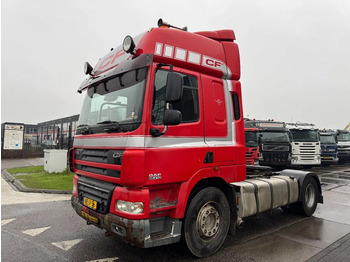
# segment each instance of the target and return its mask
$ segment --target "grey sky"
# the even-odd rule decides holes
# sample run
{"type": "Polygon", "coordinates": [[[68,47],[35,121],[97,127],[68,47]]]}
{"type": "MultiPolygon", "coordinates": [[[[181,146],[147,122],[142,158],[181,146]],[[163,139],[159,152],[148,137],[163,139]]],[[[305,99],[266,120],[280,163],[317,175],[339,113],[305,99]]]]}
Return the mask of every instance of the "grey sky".
{"type": "Polygon", "coordinates": [[[36,123],[63,117],[79,113],[84,95],[79,95],[76,91],[81,83],[86,77],[83,73],[83,65],[86,60],[93,65],[113,47],[119,46],[126,35],[136,35],[156,25],[158,17],[178,27],[188,26],[190,32],[209,30],[231,29],[235,31],[241,54],[242,87],[244,108],[244,115],[258,119],[272,118],[282,121],[291,121],[313,122],[320,128],[343,128],[350,120],[350,0],[294,0],[196,1],[165,1],[59,0],[2,0],[1,13],[1,122],[13,122],[36,123]]]}

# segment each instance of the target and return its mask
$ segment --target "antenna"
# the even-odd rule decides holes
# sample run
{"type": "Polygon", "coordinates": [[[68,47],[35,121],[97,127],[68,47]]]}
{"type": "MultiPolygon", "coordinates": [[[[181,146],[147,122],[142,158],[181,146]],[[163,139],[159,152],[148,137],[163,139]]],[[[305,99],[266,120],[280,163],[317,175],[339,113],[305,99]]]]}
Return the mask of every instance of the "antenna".
{"type": "Polygon", "coordinates": [[[186,31],[188,30],[187,26],[182,28],[181,28],[171,25],[166,22],[165,22],[161,19],[159,19],[157,23],[158,25],[158,27],[163,27],[174,28],[179,30],[186,31]]]}

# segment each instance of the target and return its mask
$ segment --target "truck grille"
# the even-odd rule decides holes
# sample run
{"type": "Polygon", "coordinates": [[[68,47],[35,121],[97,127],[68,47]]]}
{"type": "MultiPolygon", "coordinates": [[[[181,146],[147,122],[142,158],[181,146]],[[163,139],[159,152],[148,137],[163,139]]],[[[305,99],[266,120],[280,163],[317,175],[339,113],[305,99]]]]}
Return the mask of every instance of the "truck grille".
{"type": "Polygon", "coordinates": [[[316,147],[313,145],[300,145],[300,154],[316,154],[316,147]]]}
{"type": "Polygon", "coordinates": [[[262,145],[262,150],[265,151],[289,151],[289,146],[272,145],[262,145]]]}
{"type": "Polygon", "coordinates": [[[314,155],[300,155],[300,160],[305,161],[314,161],[316,160],[316,156],[314,155]]]}
{"type": "Polygon", "coordinates": [[[108,213],[111,200],[113,192],[116,186],[110,183],[105,182],[81,176],[77,181],[78,191],[78,198],[81,204],[84,204],[84,199],[85,197],[93,200],[97,202],[97,207],[96,211],[100,213],[104,214],[108,213]]]}
{"type": "Polygon", "coordinates": [[[263,155],[263,157],[264,161],[271,162],[282,162],[282,163],[290,161],[289,160],[289,154],[287,153],[268,153],[264,152],[263,155]]]}
{"type": "Polygon", "coordinates": [[[74,152],[74,159],[77,160],[84,161],[84,163],[75,163],[75,169],[92,173],[113,177],[120,178],[121,174],[120,170],[117,170],[109,168],[103,168],[95,164],[106,164],[118,166],[121,168],[122,163],[122,159],[124,151],[122,150],[111,150],[89,149],[81,149],[77,148],[74,152]]]}

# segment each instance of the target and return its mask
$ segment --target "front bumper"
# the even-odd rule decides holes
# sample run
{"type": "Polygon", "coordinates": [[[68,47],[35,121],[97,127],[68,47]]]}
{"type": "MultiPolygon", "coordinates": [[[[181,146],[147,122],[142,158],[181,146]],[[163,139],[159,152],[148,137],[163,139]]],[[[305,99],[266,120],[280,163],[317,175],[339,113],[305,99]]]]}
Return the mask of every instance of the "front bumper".
{"type": "Polygon", "coordinates": [[[151,219],[134,220],[128,219],[109,213],[105,215],[101,214],[86,207],[79,202],[78,198],[72,196],[71,200],[72,206],[76,213],[90,223],[98,227],[107,231],[109,235],[116,237],[132,245],[144,248],[159,246],[179,242],[181,237],[181,228],[182,222],[178,220],[167,217],[162,217],[151,219]],[[93,220],[88,217],[98,219],[98,223],[90,222],[93,220]],[[81,215],[83,211],[85,215],[81,215]]]}
{"type": "Polygon", "coordinates": [[[344,160],[350,160],[350,150],[343,150],[339,149],[338,151],[338,155],[339,159],[344,160]]]}
{"type": "Polygon", "coordinates": [[[321,156],[321,163],[337,163],[339,159],[336,156],[328,154],[324,154],[322,155],[321,156]]]}
{"type": "Polygon", "coordinates": [[[321,156],[319,155],[292,155],[291,160],[291,165],[300,166],[305,166],[320,165],[321,163],[321,156]]]}

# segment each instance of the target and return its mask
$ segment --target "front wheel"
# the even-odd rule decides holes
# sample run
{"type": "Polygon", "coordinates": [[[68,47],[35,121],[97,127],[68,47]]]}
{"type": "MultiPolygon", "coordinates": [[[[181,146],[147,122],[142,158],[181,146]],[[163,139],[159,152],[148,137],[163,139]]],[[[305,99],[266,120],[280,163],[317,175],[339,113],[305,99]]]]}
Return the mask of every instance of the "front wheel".
{"type": "Polygon", "coordinates": [[[214,254],[223,244],[227,235],[230,223],[230,208],[226,197],[222,191],[214,187],[207,187],[198,192],[191,201],[186,212],[184,224],[184,233],[186,244],[192,254],[198,257],[205,257],[214,254]]]}

